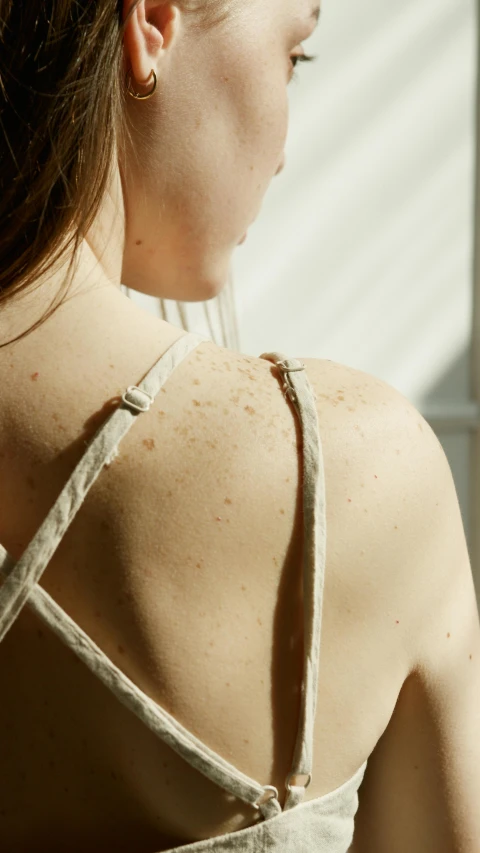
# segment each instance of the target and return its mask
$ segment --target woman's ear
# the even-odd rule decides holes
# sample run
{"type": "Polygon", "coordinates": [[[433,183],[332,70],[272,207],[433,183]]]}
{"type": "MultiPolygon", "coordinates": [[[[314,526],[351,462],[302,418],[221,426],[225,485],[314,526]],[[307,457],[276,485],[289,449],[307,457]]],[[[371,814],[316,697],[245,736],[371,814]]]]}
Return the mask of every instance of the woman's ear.
{"type": "MultiPolygon", "coordinates": [[[[124,36],[124,52],[126,67],[131,70],[133,77],[137,83],[147,82],[151,75],[152,66],[161,76],[161,61],[172,41],[176,28],[179,9],[167,0],[141,0],[136,5],[125,27],[124,36]]],[[[124,20],[133,4],[133,0],[124,0],[123,12],[124,20]]]]}

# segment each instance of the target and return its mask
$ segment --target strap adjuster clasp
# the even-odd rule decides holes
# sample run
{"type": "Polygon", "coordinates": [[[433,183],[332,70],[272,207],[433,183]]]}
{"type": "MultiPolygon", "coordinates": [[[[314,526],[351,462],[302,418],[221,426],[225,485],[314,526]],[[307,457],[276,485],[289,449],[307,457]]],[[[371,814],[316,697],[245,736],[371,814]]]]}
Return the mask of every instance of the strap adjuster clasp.
{"type": "MultiPolygon", "coordinates": [[[[306,367],[303,363],[299,362],[299,366],[289,366],[285,363],[288,360],[285,360],[277,362],[277,366],[282,372],[284,379],[284,383],[282,389],[283,393],[294,403],[297,401],[297,397],[295,389],[288,374],[292,372],[302,371],[306,369],[306,367]]],[[[299,361],[296,359],[287,359],[290,361],[299,361]]]]}
{"type": "MultiPolygon", "coordinates": [[[[278,800],[278,791],[275,786],[269,785],[265,785],[264,788],[264,792],[271,791],[273,792],[273,796],[267,799],[273,799],[274,797],[278,800]]],[[[258,800],[256,803],[252,803],[253,808],[257,810],[261,809],[259,808],[261,807],[257,804],[258,800]]],[[[262,796],[264,795],[260,795],[260,797],[262,796]]]]}
{"type": "Polygon", "coordinates": [[[292,790],[292,786],[290,784],[290,780],[292,776],[303,775],[308,775],[308,779],[306,783],[302,786],[293,786],[296,787],[302,787],[305,789],[308,787],[310,783],[312,778],[312,774],[310,773],[306,774],[302,774],[291,772],[287,775],[286,782],[286,788],[289,792],[290,791],[292,790]]]}
{"type": "MultiPolygon", "coordinates": [[[[277,366],[284,372],[293,372],[305,370],[305,365],[300,362],[300,366],[287,366],[286,361],[288,360],[285,360],[277,362],[277,366]]],[[[289,361],[292,360],[298,361],[295,359],[288,359],[289,361]]]]}
{"type": "Polygon", "coordinates": [[[148,411],[151,405],[154,401],[154,398],[143,389],[142,389],[137,386],[129,386],[122,396],[123,402],[131,409],[139,412],[148,411]]]}

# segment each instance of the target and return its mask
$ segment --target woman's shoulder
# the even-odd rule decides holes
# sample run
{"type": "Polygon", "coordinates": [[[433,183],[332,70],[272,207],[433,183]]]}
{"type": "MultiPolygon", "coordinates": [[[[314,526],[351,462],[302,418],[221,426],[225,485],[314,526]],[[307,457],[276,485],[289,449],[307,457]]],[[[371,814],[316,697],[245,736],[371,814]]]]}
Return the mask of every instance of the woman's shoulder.
{"type": "MultiPolygon", "coordinates": [[[[303,535],[299,421],[286,399],[272,363],[259,357],[236,353],[205,340],[173,372],[148,412],[139,416],[121,442],[118,456],[98,477],[43,576],[42,585],[137,684],[221,755],[228,743],[230,761],[255,778],[271,778],[272,761],[277,770],[272,784],[281,784],[288,770],[296,733],[297,703],[292,701],[292,684],[298,685],[302,624],[298,607],[303,535]],[[232,708],[248,734],[237,742],[231,735],[232,708]],[[272,708],[272,677],[275,683],[275,702],[272,708]]],[[[413,633],[415,566],[408,554],[424,553],[425,495],[435,439],[413,406],[382,380],[327,360],[303,359],[316,402],[326,481],[327,545],[324,612],[313,796],[320,796],[342,784],[371,752],[388,723],[410,662],[406,654],[413,633]]],[[[104,405],[142,377],[183,332],[138,312],[105,305],[103,310],[44,326],[0,364],[6,392],[0,429],[3,496],[0,541],[16,556],[35,532],[81,454],[87,438],[109,414],[104,405]]],[[[158,775],[149,780],[141,797],[163,785],[160,761],[158,775]]],[[[43,658],[42,666],[51,668],[59,682],[57,662],[43,658]]],[[[192,776],[187,767],[178,769],[194,792],[192,776]]]]}
{"type": "MultiPolygon", "coordinates": [[[[378,620],[378,603],[388,599],[399,614],[394,623],[411,662],[419,652],[412,645],[411,621],[420,618],[415,609],[416,593],[435,581],[435,566],[424,565],[421,572],[415,554],[423,554],[433,512],[448,491],[454,490],[449,464],[440,441],[417,407],[394,386],[377,376],[346,364],[323,358],[305,358],[294,353],[288,356],[298,358],[304,365],[315,402],[325,477],[326,497],[327,541],[335,544],[344,595],[357,595],[358,610],[363,620],[371,615],[371,626],[378,620]]],[[[282,392],[282,382],[278,380],[272,362],[259,358],[250,358],[251,365],[262,373],[260,398],[264,416],[283,426],[283,437],[277,445],[277,458],[288,453],[293,436],[284,430],[294,418],[282,392]]],[[[300,439],[297,419],[296,443],[300,439]]]]}
{"type": "MultiPolygon", "coordinates": [[[[415,552],[423,553],[432,506],[442,499],[442,484],[451,471],[439,440],[419,410],[396,388],[377,376],[338,362],[289,354],[303,362],[315,402],[325,477],[327,540],[337,553],[330,570],[338,573],[339,586],[344,596],[356,595],[362,622],[371,616],[370,627],[378,622],[378,603],[388,598],[399,615],[394,624],[410,662],[419,650],[412,647],[411,623],[419,616],[414,611],[416,585],[425,586],[433,575],[418,576],[415,552]]],[[[265,488],[278,496],[279,503],[292,501],[301,487],[300,446],[300,424],[282,391],[283,381],[271,361],[255,356],[244,356],[213,346],[212,357],[220,365],[228,365],[231,390],[229,397],[238,408],[236,420],[244,465],[251,469],[250,487],[264,494],[265,488]]],[[[300,526],[296,528],[298,537],[304,536],[300,526]]]]}

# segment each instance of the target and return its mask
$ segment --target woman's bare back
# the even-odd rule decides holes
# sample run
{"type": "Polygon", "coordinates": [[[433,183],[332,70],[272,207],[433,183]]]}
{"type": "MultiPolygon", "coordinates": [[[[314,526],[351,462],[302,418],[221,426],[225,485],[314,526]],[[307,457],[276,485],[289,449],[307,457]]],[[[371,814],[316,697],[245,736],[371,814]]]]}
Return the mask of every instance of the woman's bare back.
{"type": "MultiPolygon", "coordinates": [[[[234,353],[205,341],[177,369],[148,411],[121,441],[119,456],[99,476],[40,582],[125,673],[196,736],[249,776],[281,788],[291,762],[297,725],[302,648],[301,578],[302,530],[298,425],[270,362],[234,353]]],[[[0,822],[4,847],[17,853],[29,850],[34,836],[36,853],[80,850],[143,853],[239,829],[253,823],[252,809],[222,792],[154,736],[26,608],[0,646],[0,683],[9,686],[0,705],[0,727],[7,737],[2,758],[0,822]]],[[[411,634],[411,601],[397,566],[385,563],[379,544],[385,541],[385,496],[392,455],[407,453],[406,447],[382,449],[375,437],[390,420],[385,383],[334,362],[303,359],[317,396],[327,489],[327,555],[313,777],[304,799],[316,798],[340,786],[368,758],[388,724],[416,653],[411,634]]],[[[72,300],[25,340],[0,351],[3,412],[0,421],[0,541],[15,558],[21,555],[95,432],[127,386],[137,383],[181,331],[143,312],[119,292],[106,289],[72,300]]]]}

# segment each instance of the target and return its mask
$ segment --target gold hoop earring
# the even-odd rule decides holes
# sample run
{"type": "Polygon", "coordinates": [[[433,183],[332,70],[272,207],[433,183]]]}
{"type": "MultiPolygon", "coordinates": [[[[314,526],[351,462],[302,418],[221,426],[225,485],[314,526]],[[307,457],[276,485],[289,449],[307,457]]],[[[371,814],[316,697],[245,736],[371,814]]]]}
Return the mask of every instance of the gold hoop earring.
{"type": "Polygon", "coordinates": [[[131,70],[127,72],[126,77],[126,87],[129,94],[134,98],[143,100],[151,97],[154,93],[156,89],[157,83],[157,77],[155,72],[153,68],[146,82],[147,83],[153,73],[153,84],[151,90],[147,93],[142,95],[132,90],[130,86],[131,80],[131,70]]]}

